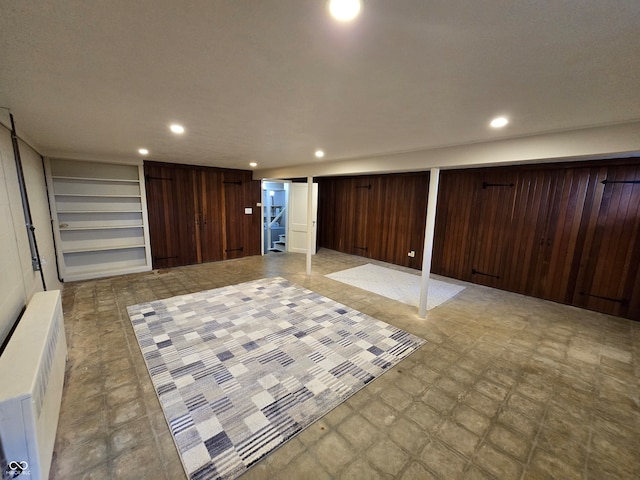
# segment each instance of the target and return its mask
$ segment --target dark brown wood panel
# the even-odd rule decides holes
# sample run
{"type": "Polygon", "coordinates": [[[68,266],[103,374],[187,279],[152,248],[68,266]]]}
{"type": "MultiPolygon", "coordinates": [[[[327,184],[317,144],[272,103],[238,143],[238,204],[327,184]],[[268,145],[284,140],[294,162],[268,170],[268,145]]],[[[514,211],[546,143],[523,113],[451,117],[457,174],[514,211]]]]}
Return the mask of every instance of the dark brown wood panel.
{"type": "Polygon", "coordinates": [[[388,262],[413,268],[420,269],[422,265],[422,261],[429,182],[429,173],[417,173],[404,175],[392,175],[380,177],[379,188],[375,192],[376,206],[372,216],[377,221],[369,230],[369,236],[379,239],[373,244],[372,258],[381,259],[388,262]],[[413,257],[407,256],[411,251],[415,252],[413,257]]]}
{"type": "Polygon", "coordinates": [[[184,168],[176,168],[156,164],[150,165],[145,164],[145,179],[148,209],[152,258],[154,268],[163,268],[197,263],[197,250],[195,246],[196,236],[196,213],[192,172],[184,168]]]}
{"type": "Polygon", "coordinates": [[[585,232],[590,248],[584,249],[580,258],[580,268],[571,303],[591,309],[628,317],[640,319],[638,308],[640,293],[640,286],[637,282],[640,259],[640,166],[610,166],[598,179],[597,194],[601,199],[596,213],[590,217],[590,228],[585,232]]]}
{"type": "Polygon", "coordinates": [[[369,210],[369,199],[372,194],[372,179],[368,177],[351,179],[351,190],[349,193],[352,199],[353,208],[352,208],[353,236],[351,241],[351,245],[347,245],[347,250],[350,246],[350,253],[363,256],[370,258],[373,250],[374,246],[370,244],[373,239],[368,234],[368,226],[370,213],[369,210]]]}
{"type": "Polygon", "coordinates": [[[601,181],[606,178],[607,167],[593,167],[588,173],[583,174],[580,180],[585,186],[584,204],[581,214],[575,244],[575,251],[567,281],[568,286],[564,300],[566,303],[575,304],[574,298],[576,290],[576,285],[583,282],[583,278],[585,274],[584,265],[581,265],[581,260],[585,255],[589,255],[593,248],[598,248],[598,246],[594,246],[594,234],[598,218],[598,214],[604,191],[601,181]]]}
{"type": "Polygon", "coordinates": [[[544,239],[544,256],[545,268],[542,272],[544,276],[530,278],[528,283],[534,285],[531,289],[521,292],[542,298],[565,303],[571,303],[569,298],[575,286],[575,281],[571,281],[571,272],[574,267],[574,260],[576,253],[580,249],[579,245],[582,219],[586,211],[589,211],[593,203],[593,197],[590,193],[599,175],[599,168],[577,167],[575,168],[561,168],[550,171],[556,174],[556,180],[548,202],[549,218],[548,226],[544,239]]]}
{"type": "Polygon", "coordinates": [[[471,230],[475,240],[472,246],[471,267],[471,278],[475,283],[500,288],[505,288],[505,279],[508,275],[506,261],[511,246],[512,234],[513,207],[516,189],[517,176],[516,172],[492,171],[488,170],[480,173],[475,191],[475,210],[472,220],[471,230]]]}
{"type": "Polygon", "coordinates": [[[224,258],[228,259],[260,254],[260,244],[261,228],[260,211],[256,207],[260,201],[261,193],[260,181],[252,181],[251,172],[227,170],[223,173],[224,203],[223,215],[226,228],[226,234],[223,240],[224,248],[224,258]],[[244,213],[247,208],[251,208],[252,214],[244,213]]]}
{"type": "Polygon", "coordinates": [[[319,185],[318,202],[318,243],[320,247],[324,247],[347,253],[353,253],[354,229],[356,214],[356,208],[355,197],[352,193],[355,184],[353,179],[348,177],[340,177],[336,178],[322,178],[318,180],[319,185]]]}
{"type": "Polygon", "coordinates": [[[242,174],[235,172],[224,172],[223,177],[223,206],[222,211],[223,219],[223,223],[226,227],[223,237],[223,254],[225,259],[238,258],[244,256],[245,242],[245,238],[243,234],[243,223],[241,215],[244,215],[243,189],[242,185],[243,181],[242,174]]]}
{"type": "Polygon", "coordinates": [[[441,177],[432,269],[435,273],[525,294],[640,320],[640,189],[640,167],[637,160],[623,160],[499,168],[473,169],[443,172],[441,177]]]}
{"type": "Polygon", "coordinates": [[[474,246],[473,236],[470,231],[475,210],[474,196],[475,190],[478,186],[478,175],[473,171],[442,171],[440,177],[438,196],[433,253],[432,260],[432,271],[447,276],[471,282],[472,260],[471,256],[474,246]]]}
{"type": "MultiPolygon", "coordinates": [[[[640,183],[640,167],[637,159],[616,160],[445,171],[441,174],[432,267],[434,273],[546,299],[640,320],[640,183]]],[[[319,246],[417,268],[421,263],[428,184],[428,173],[320,178],[319,205],[319,246]],[[411,249],[416,251],[415,259],[406,256],[411,249]],[[366,251],[352,247],[367,247],[366,251]]]]}
{"type": "Polygon", "coordinates": [[[260,240],[262,235],[263,223],[261,211],[258,205],[262,200],[262,182],[259,180],[253,180],[252,172],[246,172],[243,182],[243,197],[244,207],[251,208],[252,212],[250,215],[243,212],[243,233],[245,237],[245,256],[260,255],[262,251],[260,240]]]}
{"type": "Polygon", "coordinates": [[[423,248],[429,178],[428,173],[421,172],[416,174],[373,175],[356,177],[332,177],[319,179],[318,234],[318,246],[420,269],[423,248]],[[407,256],[411,250],[415,251],[415,257],[407,256]]]}
{"type": "Polygon", "coordinates": [[[222,185],[223,174],[220,170],[210,169],[198,171],[200,182],[201,200],[201,248],[202,254],[201,261],[205,262],[218,261],[224,259],[223,250],[222,228],[223,222],[222,210],[220,206],[223,200],[222,195],[223,190],[222,185]]]}
{"type": "Polygon", "coordinates": [[[153,162],[144,162],[152,255],[154,268],[163,268],[260,254],[260,231],[261,227],[260,212],[256,207],[260,200],[260,182],[252,180],[251,171],[211,168],[153,162]],[[245,208],[252,208],[252,213],[245,213],[245,208]]]}
{"type": "Polygon", "coordinates": [[[554,178],[543,173],[539,175],[525,176],[519,174],[515,183],[514,198],[525,199],[524,201],[513,202],[511,217],[508,227],[509,247],[505,253],[503,284],[508,286],[515,291],[532,289],[528,280],[534,276],[536,271],[539,275],[545,269],[544,252],[547,244],[546,235],[548,220],[547,198],[552,188],[554,178]],[[508,267],[511,265],[520,265],[518,270],[508,267]]]}

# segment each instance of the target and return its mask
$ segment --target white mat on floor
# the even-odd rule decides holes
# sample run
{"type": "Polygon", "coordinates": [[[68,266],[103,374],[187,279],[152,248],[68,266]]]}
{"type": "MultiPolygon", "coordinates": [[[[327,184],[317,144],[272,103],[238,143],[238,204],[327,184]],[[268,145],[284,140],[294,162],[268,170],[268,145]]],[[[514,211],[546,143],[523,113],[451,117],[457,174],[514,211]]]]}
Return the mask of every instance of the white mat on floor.
{"type": "MultiPolygon", "coordinates": [[[[326,275],[327,277],[404,303],[413,306],[419,306],[421,276],[379,266],[371,264],[360,266],[326,275]]],[[[465,287],[430,278],[428,290],[427,309],[433,309],[461,292],[465,287]]]]}

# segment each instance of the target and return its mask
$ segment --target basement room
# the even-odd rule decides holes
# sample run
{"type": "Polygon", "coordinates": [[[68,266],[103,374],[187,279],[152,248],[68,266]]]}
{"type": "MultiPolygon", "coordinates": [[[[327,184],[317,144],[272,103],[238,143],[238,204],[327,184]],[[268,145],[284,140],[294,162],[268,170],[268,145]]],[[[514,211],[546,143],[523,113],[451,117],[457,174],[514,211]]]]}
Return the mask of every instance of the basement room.
{"type": "Polygon", "coordinates": [[[258,480],[263,479],[487,479],[640,479],[640,127],[640,4],[637,0],[564,2],[463,2],[435,0],[249,0],[98,2],[0,0],[0,479],[258,480]]]}

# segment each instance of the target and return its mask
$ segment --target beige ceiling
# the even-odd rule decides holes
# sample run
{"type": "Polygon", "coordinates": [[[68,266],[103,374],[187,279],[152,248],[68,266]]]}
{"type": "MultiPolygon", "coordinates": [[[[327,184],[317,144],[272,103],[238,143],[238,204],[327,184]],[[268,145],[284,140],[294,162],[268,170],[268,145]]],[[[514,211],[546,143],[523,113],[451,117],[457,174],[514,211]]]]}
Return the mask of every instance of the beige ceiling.
{"type": "Polygon", "coordinates": [[[640,120],[640,0],[459,1],[445,0],[365,0],[361,17],[351,25],[339,24],[328,17],[325,0],[89,1],[66,0],[54,1],[0,0],[0,105],[11,108],[20,131],[45,155],[96,158],[137,158],[137,148],[148,147],[152,160],[244,168],[253,160],[263,169],[319,162],[312,155],[318,146],[326,150],[326,162],[636,121],[640,120]],[[509,115],[512,124],[500,132],[487,128],[488,121],[497,114],[509,115]],[[179,138],[167,131],[169,122],[183,123],[187,132],[179,138]]]}

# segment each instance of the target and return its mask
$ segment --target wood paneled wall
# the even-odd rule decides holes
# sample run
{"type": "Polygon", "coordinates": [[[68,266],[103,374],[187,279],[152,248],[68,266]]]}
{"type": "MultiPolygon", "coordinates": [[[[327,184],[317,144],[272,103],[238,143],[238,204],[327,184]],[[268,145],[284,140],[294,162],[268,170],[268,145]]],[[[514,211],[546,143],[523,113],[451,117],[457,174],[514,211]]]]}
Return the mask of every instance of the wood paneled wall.
{"type": "Polygon", "coordinates": [[[349,177],[331,177],[319,178],[318,223],[318,246],[414,268],[421,268],[429,179],[428,171],[411,174],[398,174],[349,177]],[[415,251],[415,257],[409,257],[407,252],[415,251]]]}
{"type": "Polygon", "coordinates": [[[255,207],[261,200],[260,182],[252,180],[252,172],[248,171],[202,167],[154,162],[144,162],[153,268],[162,268],[228,259],[260,254],[261,222],[260,209],[255,207]],[[253,214],[244,214],[247,207],[253,208],[253,214]]]}
{"type": "Polygon", "coordinates": [[[450,277],[629,318],[640,320],[640,161],[633,160],[443,171],[440,182],[432,271],[450,277]]]}

